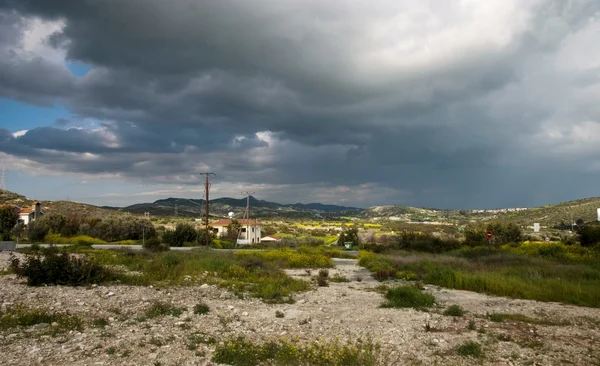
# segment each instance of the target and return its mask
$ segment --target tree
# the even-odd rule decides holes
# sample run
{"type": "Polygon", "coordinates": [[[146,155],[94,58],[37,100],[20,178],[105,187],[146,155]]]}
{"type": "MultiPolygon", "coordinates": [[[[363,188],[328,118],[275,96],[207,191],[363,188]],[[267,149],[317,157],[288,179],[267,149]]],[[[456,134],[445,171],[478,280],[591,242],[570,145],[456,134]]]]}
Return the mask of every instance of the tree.
{"type": "Polygon", "coordinates": [[[172,247],[181,247],[187,244],[196,244],[198,237],[198,233],[193,225],[186,223],[179,223],[174,230],[167,230],[163,235],[163,241],[168,244],[172,247]]]}
{"type": "Polygon", "coordinates": [[[356,246],[360,244],[360,242],[358,234],[358,229],[356,228],[351,228],[342,232],[340,235],[338,239],[338,245],[342,246],[343,245],[347,242],[351,242],[353,246],[356,246]]]}
{"type": "Polygon", "coordinates": [[[577,234],[579,238],[580,244],[583,246],[592,246],[600,243],[600,225],[596,223],[590,223],[580,226],[578,224],[577,230],[577,234]]]}
{"type": "Polygon", "coordinates": [[[19,218],[19,217],[14,207],[10,206],[0,207],[0,234],[3,241],[9,241],[11,238],[11,232],[17,223],[19,218]]]}
{"type": "Polygon", "coordinates": [[[241,226],[237,220],[232,220],[232,223],[227,226],[227,231],[226,238],[231,241],[234,242],[237,240],[241,226]]]}

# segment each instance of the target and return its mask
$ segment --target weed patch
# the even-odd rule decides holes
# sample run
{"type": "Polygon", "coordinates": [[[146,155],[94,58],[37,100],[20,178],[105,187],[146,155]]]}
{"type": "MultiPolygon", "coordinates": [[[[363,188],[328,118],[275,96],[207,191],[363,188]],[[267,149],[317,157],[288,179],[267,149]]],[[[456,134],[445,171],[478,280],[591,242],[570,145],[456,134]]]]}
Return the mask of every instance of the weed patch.
{"type": "Polygon", "coordinates": [[[435,298],[433,295],[421,292],[419,289],[411,286],[402,286],[389,289],[385,295],[387,301],[381,306],[388,308],[413,308],[420,309],[433,306],[435,302],[435,298]]]}
{"type": "Polygon", "coordinates": [[[524,244],[516,248],[505,246],[500,249],[490,248],[467,248],[444,254],[420,254],[386,255],[363,251],[359,252],[359,264],[369,269],[377,280],[384,280],[390,277],[400,279],[405,278],[409,273],[411,278],[444,287],[472,291],[516,298],[567,303],[591,307],[600,307],[600,287],[596,286],[600,278],[600,269],[597,259],[589,248],[564,248],[567,246],[548,246],[555,249],[546,249],[541,245],[524,244]],[[591,262],[595,257],[597,262],[591,262]]]}
{"type": "Polygon", "coordinates": [[[468,341],[460,345],[455,349],[457,353],[461,356],[466,357],[473,357],[478,358],[483,356],[483,350],[480,344],[476,342],[472,341],[468,341]]]}
{"type": "Polygon", "coordinates": [[[249,255],[245,256],[231,253],[219,253],[202,250],[187,253],[171,252],[161,253],[120,251],[98,251],[91,254],[98,262],[106,265],[123,266],[129,270],[140,274],[134,275],[126,273],[120,273],[116,276],[123,284],[136,285],[164,284],[173,285],[189,285],[195,283],[189,279],[202,277],[204,282],[213,283],[225,288],[229,288],[238,296],[243,297],[247,295],[260,298],[269,303],[279,303],[292,302],[292,293],[309,290],[311,285],[305,281],[294,279],[285,274],[278,266],[278,262],[267,260],[259,256],[249,255]]]}
{"type": "Polygon", "coordinates": [[[155,318],[161,316],[171,316],[178,317],[187,309],[179,308],[169,304],[157,301],[150,306],[150,308],[145,311],[145,316],[150,319],[155,318]]]}
{"type": "Polygon", "coordinates": [[[312,343],[301,345],[294,341],[286,340],[270,341],[261,344],[250,341],[242,337],[238,337],[218,344],[212,359],[213,362],[227,364],[235,366],[252,366],[262,364],[295,365],[370,366],[375,365],[379,359],[380,349],[378,345],[369,340],[365,341],[358,340],[353,343],[343,345],[337,342],[329,343],[312,343]]]}
{"type": "Polygon", "coordinates": [[[542,319],[532,318],[521,314],[499,313],[488,313],[486,316],[487,319],[493,322],[497,322],[512,321],[538,325],[557,326],[570,325],[570,323],[566,321],[547,319],[542,319]]]}
{"type": "Polygon", "coordinates": [[[0,311],[0,330],[4,330],[19,327],[28,327],[36,325],[44,324],[46,328],[50,329],[54,333],[58,333],[73,330],[83,330],[83,322],[81,318],[66,313],[54,312],[44,309],[30,309],[21,304],[9,308],[4,311],[0,311]],[[52,326],[53,322],[56,325],[52,326]]]}
{"type": "Polygon", "coordinates": [[[201,302],[200,302],[194,306],[194,314],[201,315],[207,314],[210,310],[210,308],[205,303],[201,302]]]}
{"type": "Polygon", "coordinates": [[[337,274],[330,278],[330,280],[331,282],[340,283],[350,282],[350,280],[346,277],[339,274],[337,274]]]}
{"type": "Polygon", "coordinates": [[[281,249],[277,249],[264,251],[248,251],[236,252],[235,256],[241,259],[244,258],[259,258],[270,263],[274,263],[283,268],[318,268],[333,267],[333,262],[331,258],[316,250],[313,251],[307,248],[302,250],[294,251],[288,248],[281,249]]]}
{"type": "Polygon", "coordinates": [[[443,315],[459,317],[463,316],[465,313],[464,309],[458,305],[455,304],[448,307],[443,313],[443,315]]]}

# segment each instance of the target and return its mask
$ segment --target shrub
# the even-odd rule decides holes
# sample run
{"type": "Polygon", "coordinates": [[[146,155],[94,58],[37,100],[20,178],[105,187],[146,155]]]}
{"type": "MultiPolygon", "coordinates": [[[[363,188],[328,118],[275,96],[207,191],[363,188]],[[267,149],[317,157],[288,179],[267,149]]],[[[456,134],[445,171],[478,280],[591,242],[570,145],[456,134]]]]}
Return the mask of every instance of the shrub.
{"type": "Polygon", "coordinates": [[[403,286],[397,287],[388,290],[385,296],[387,302],[382,305],[382,307],[393,308],[417,308],[415,309],[425,308],[433,306],[435,302],[435,298],[433,295],[421,292],[419,289],[411,286],[403,286]]]}
{"type": "Polygon", "coordinates": [[[329,275],[329,270],[327,269],[320,269],[319,272],[319,277],[327,278],[329,275]]]}
{"type": "Polygon", "coordinates": [[[328,286],[328,282],[326,277],[317,276],[317,282],[318,286],[322,287],[326,287],[328,286]]]}
{"type": "Polygon", "coordinates": [[[124,240],[141,240],[144,236],[147,240],[156,236],[156,230],[150,221],[141,218],[130,216],[123,217],[119,216],[110,216],[100,221],[98,220],[90,220],[89,224],[89,228],[85,227],[87,232],[82,233],[110,242],[114,242],[124,240]]]}
{"type": "Polygon", "coordinates": [[[284,312],[283,312],[279,310],[277,310],[275,314],[276,317],[279,318],[284,318],[285,316],[284,312]]]}
{"type": "Polygon", "coordinates": [[[456,347],[456,352],[460,355],[464,357],[474,357],[478,358],[482,356],[483,355],[483,351],[481,346],[479,343],[472,341],[468,341],[456,347]]]}
{"type": "Polygon", "coordinates": [[[458,305],[455,304],[450,306],[444,311],[443,315],[459,317],[463,316],[465,313],[464,309],[462,309],[462,307],[458,305]]]}
{"type": "Polygon", "coordinates": [[[30,223],[29,224],[27,228],[27,236],[30,242],[40,242],[44,241],[45,238],[49,231],[47,227],[35,221],[30,223]]]}
{"type": "Polygon", "coordinates": [[[46,284],[75,286],[84,284],[99,283],[113,279],[113,274],[107,269],[93,260],[83,256],[74,256],[64,252],[59,252],[53,248],[44,248],[43,252],[43,256],[37,255],[28,255],[23,263],[17,258],[11,255],[10,264],[10,269],[19,277],[26,277],[28,286],[38,286],[46,284]]]}
{"type": "Polygon", "coordinates": [[[146,310],[145,314],[147,318],[155,318],[161,316],[169,315],[170,316],[178,317],[187,309],[176,307],[170,304],[164,303],[159,301],[155,301],[150,307],[150,308],[146,310]]]}
{"type": "Polygon", "coordinates": [[[193,225],[186,223],[179,223],[174,230],[166,230],[163,235],[163,241],[172,247],[183,247],[185,243],[196,243],[198,238],[198,233],[193,225]]]}
{"type": "Polygon", "coordinates": [[[580,243],[583,246],[592,246],[596,244],[600,243],[600,225],[596,224],[587,224],[580,227],[578,226],[577,232],[580,243]]]}
{"type": "Polygon", "coordinates": [[[207,314],[210,311],[209,306],[202,302],[200,302],[194,306],[194,314],[201,315],[207,314]]]}
{"type": "Polygon", "coordinates": [[[161,241],[156,237],[154,237],[146,240],[145,241],[143,245],[144,249],[148,250],[152,252],[160,252],[167,251],[171,248],[166,244],[161,243],[161,241]]]}

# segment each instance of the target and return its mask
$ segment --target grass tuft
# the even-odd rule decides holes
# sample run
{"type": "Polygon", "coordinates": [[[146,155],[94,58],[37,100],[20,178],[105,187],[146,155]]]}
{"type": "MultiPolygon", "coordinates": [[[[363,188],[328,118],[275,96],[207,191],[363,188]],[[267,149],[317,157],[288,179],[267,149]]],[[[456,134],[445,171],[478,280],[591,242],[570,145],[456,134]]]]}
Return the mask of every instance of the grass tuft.
{"type": "Polygon", "coordinates": [[[465,313],[464,309],[460,306],[455,304],[450,306],[443,312],[443,315],[459,317],[463,316],[465,313]]]}
{"type": "Polygon", "coordinates": [[[210,308],[205,303],[201,302],[198,302],[194,307],[194,314],[201,315],[207,314],[210,310],[210,308]]]}
{"type": "Polygon", "coordinates": [[[148,318],[155,318],[161,316],[171,316],[178,317],[187,309],[183,308],[179,308],[169,304],[158,301],[155,301],[145,312],[145,316],[148,318]]]}
{"type": "Polygon", "coordinates": [[[473,357],[478,358],[483,356],[483,350],[480,344],[476,342],[472,341],[468,341],[456,347],[456,351],[460,356],[467,357],[473,357]]]}
{"type": "Polygon", "coordinates": [[[413,308],[420,309],[433,306],[435,302],[435,298],[433,295],[421,292],[419,289],[411,286],[402,286],[389,289],[385,295],[387,301],[381,306],[387,308],[413,308]]]}

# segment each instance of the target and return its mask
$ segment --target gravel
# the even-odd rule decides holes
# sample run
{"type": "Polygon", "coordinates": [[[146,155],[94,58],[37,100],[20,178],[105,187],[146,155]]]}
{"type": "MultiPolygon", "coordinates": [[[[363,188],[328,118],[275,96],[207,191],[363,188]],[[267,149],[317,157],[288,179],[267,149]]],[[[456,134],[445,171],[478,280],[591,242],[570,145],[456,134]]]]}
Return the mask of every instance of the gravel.
{"type": "MultiPolygon", "coordinates": [[[[220,340],[241,335],[257,340],[287,338],[300,342],[317,340],[346,342],[362,338],[371,338],[382,346],[385,365],[457,365],[472,364],[495,365],[556,365],[567,361],[579,365],[593,364],[600,361],[597,345],[600,340],[600,310],[552,303],[510,299],[429,286],[425,289],[436,297],[438,306],[427,313],[411,309],[385,309],[379,307],[383,300],[381,292],[375,289],[382,284],[373,279],[367,270],[357,265],[355,260],[335,260],[336,268],[330,270],[330,277],[339,274],[348,278],[351,282],[331,283],[326,287],[313,286],[313,290],[295,295],[295,304],[266,304],[257,299],[239,299],[226,290],[191,279],[192,285],[183,287],[156,287],[106,286],[72,287],[56,286],[32,288],[13,275],[0,275],[0,303],[3,309],[22,303],[29,307],[41,307],[78,315],[85,320],[85,330],[54,334],[48,324],[18,329],[0,330],[0,365],[152,365],[215,365],[210,361],[215,345],[198,342],[195,348],[191,346],[190,336],[194,334],[203,339],[213,337],[220,340]],[[510,322],[494,323],[485,318],[486,313],[516,313],[539,319],[569,321],[570,325],[555,326],[510,322]],[[155,300],[188,309],[179,317],[166,316],[149,319],[140,318],[155,300]],[[467,341],[474,341],[483,345],[484,357],[479,359],[461,357],[453,349],[467,341]],[[445,306],[457,303],[468,312],[464,317],[441,316],[445,306]],[[208,305],[211,311],[204,315],[193,314],[193,307],[201,301],[208,305]],[[93,327],[93,319],[105,318],[109,323],[103,327],[93,327]],[[276,311],[283,312],[284,317],[276,317],[276,311]],[[469,330],[469,322],[473,322],[475,330],[469,330]]],[[[310,281],[311,277],[305,270],[288,270],[289,275],[310,281]]],[[[8,253],[0,253],[0,269],[7,263],[8,253]]]]}

